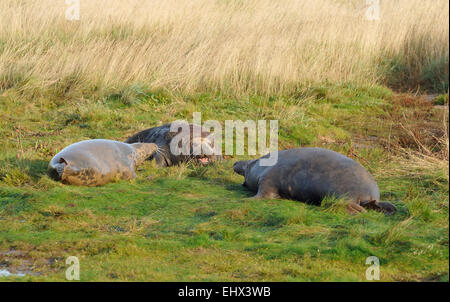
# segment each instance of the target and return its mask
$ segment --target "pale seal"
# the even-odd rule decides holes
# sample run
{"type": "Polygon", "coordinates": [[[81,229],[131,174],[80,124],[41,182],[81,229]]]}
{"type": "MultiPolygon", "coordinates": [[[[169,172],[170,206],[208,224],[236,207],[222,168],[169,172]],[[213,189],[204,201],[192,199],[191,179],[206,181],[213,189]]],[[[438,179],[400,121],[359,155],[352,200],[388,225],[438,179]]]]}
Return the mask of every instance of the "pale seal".
{"type": "MultiPolygon", "coordinates": [[[[380,202],[380,193],[376,182],[364,167],[355,161],[339,153],[330,150],[319,148],[298,148],[278,151],[278,162],[272,166],[260,166],[260,159],[244,161],[239,161],[234,164],[234,171],[246,178],[244,184],[249,190],[257,192],[255,198],[286,198],[319,205],[324,197],[329,196],[343,197],[350,201],[347,208],[351,212],[360,212],[370,209],[381,211],[389,215],[396,212],[396,207],[388,202],[380,202]]],[[[261,158],[268,158],[267,154],[261,158]]]]}
{"type": "Polygon", "coordinates": [[[157,149],[157,145],[144,143],[128,144],[117,141],[101,139],[92,139],[78,142],[70,145],[54,156],[49,164],[48,173],[50,177],[63,183],[86,186],[99,186],[118,179],[130,179],[136,177],[135,167],[154,153],[157,149]]]}

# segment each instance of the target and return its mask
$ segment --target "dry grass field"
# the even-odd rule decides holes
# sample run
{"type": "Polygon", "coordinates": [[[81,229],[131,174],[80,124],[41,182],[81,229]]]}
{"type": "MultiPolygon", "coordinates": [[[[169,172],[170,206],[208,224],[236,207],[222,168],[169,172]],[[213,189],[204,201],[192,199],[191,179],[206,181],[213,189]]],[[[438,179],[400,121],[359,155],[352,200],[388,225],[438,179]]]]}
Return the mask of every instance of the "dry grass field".
{"type": "Polygon", "coordinates": [[[326,82],[351,82],[361,84],[388,83],[404,89],[416,88],[419,84],[423,89],[447,91],[449,29],[448,0],[404,0],[382,1],[379,21],[366,21],[365,16],[367,8],[362,0],[283,0],[279,1],[261,0],[238,1],[228,0],[149,0],[141,1],[103,0],[81,1],[80,21],[66,21],[65,14],[68,6],[63,1],[45,0],[31,0],[19,1],[7,0],[0,3],[0,33],[1,43],[0,66],[3,86],[10,86],[19,81],[30,80],[29,86],[47,87],[68,77],[81,88],[127,86],[138,83],[147,85],[150,89],[167,89],[187,92],[217,90],[235,94],[252,93],[272,95],[296,93],[305,86],[326,82]]]}
{"type": "Polygon", "coordinates": [[[366,257],[377,256],[380,260],[380,281],[449,281],[449,154],[448,123],[449,3],[444,0],[381,0],[380,19],[370,21],[364,16],[368,8],[363,0],[81,0],[80,20],[66,20],[67,5],[61,0],[1,0],[0,5],[0,281],[65,281],[66,257],[79,257],[81,281],[365,281],[366,257]],[[139,167],[136,180],[111,183],[101,187],[73,187],[53,181],[45,174],[49,160],[65,146],[84,139],[101,138],[121,140],[140,130],[178,119],[192,120],[193,112],[201,112],[203,120],[214,119],[223,124],[225,120],[279,120],[279,149],[312,146],[332,149],[357,160],[372,173],[380,188],[382,200],[396,204],[399,213],[388,217],[374,211],[351,216],[343,210],[343,200],[325,200],[321,207],[281,199],[255,201],[241,184],[243,179],[232,171],[233,162],[246,157],[235,156],[206,167],[189,164],[159,170],[152,161],[139,167]]]}

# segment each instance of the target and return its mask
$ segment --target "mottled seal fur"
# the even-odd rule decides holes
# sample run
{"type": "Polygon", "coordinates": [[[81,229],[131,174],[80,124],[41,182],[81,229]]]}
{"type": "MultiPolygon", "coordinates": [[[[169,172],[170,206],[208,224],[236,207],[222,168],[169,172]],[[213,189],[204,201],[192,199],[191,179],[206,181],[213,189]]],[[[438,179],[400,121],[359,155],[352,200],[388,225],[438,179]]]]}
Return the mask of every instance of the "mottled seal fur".
{"type": "MultiPolygon", "coordinates": [[[[234,171],[246,178],[243,185],[252,191],[257,192],[255,198],[287,198],[319,205],[324,197],[329,196],[344,197],[350,201],[347,208],[351,212],[360,212],[370,209],[381,211],[387,214],[392,214],[396,212],[396,207],[388,202],[380,202],[380,193],[376,182],[364,167],[353,160],[339,153],[330,150],[319,148],[298,148],[278,151],[278,162],[272,166],[260,166],[260,160],[239,161],[234,164],[234,171]]],[[[261,158],[268,158],[267,154],[261,158]]]]}
{"type": "Polygon", "coordinates": [[[134,143],[138,142],[153,143],[158,146],[158,150],[150,159],[154,158],[158,166],[165,167],[176,165],[183,162],[188,162],[190,161],[196,163],[205,164],[222,159],[222,155],[208,154],[203,153],[204,149],[214,150],[214,140],[207,137],[211,134],[200,126],[193,124],[189,124],[190,140],[190,151],[188,155],[174,155],[170,150],[170,144],[173,138],[181,132],[181,128],[178,129],[178,132],[170,132],[171,124],[166,124],[164,125],[144,130],[132,136],[125,141],[125,143],[134,143]],[[193,155],[194,144],[202,144],[202,153],[198,155],[193,155]],[[193,131],[194,127],[199,127],[199,133],[201,133],[201,138],[196,140],[193,136],[193,131]]]}
{"type": "Polygon", "coordinates": [[[114,180],[121,179],[130,179],[136,177],[134,169],[140,163],[150,156],[157,150],[157,146],[153,144],[142,143],[130,144],[111,140],[99,139],[81,141],[70,145],[54,156],[49,164],[48,171],[49,176],[56,180],[69,184],[88,186],[99,186],[114,180]]]}

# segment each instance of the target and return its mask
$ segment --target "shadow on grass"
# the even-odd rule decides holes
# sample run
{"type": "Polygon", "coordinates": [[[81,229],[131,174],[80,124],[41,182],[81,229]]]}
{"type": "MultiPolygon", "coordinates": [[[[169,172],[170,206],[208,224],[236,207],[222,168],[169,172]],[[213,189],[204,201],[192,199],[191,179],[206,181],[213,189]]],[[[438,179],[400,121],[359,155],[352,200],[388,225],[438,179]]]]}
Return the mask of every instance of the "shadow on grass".
{"type": "Polygon", "coordinates": [[[17,186],[26,183],[36,183],[42,176],[46,175],[48,165],[48,161],[36,159],[20,159],[13,157],[0,160],[0,181],[5,183],[11,185],[17,186]]]}
{"type": "Polygon", "coordinates": [[[33,196],[31,193],[18,191],[14,189],[8,188],[0,187],[0,215],[2,212],[8,215],[16,215],[31,208],[30,202],[33,196]]]}

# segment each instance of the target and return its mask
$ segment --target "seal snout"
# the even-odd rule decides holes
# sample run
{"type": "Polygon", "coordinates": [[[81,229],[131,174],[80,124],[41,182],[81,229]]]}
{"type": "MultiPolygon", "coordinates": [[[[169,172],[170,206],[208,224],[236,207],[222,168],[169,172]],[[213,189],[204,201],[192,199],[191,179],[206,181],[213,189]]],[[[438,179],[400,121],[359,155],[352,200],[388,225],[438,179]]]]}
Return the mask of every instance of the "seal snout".
{"type": "Polygon", "coordinates": [[[50,162],[47,173],[53,179],[57,181],[60,181],[62,178],[62,174],[63,176],[64,169],[67,164],[67,162],[61,156],[61,158],[53,160],[50,162]]]}
{"type": "Polygon", "coordinates": [[[234,172],[243,176],[244,176],[245,172],[246,161],[239,161],[234,163],[233,168],[234,172]]]}
{"type": "Polygon", "coordinates": [[[134,147],[135,153],[135,161],[136,163],[140,163],[145,160],[152,157],[155,153],[159,151],[159,148],[157,144],[153,143],[133,143],[132,146],[134,147]]]}
{"type": "Polygon", "coordinates": [[[363,201],[359,204],[364,208],[379,211],[389,216],[394,214],[398,211],[397,210],[396,206],[388,202],[378,202],[375,200],[371,200],[367,201],[363,201]]]}
{"type": "Polygon", "coordinates": [[[214,141],[208,138],[203,137],[197,138],[194,137],[192,143],[190,150],[190,154],[194,154],[194,158],[196,162],[205,165],[210,163],[214,161],[218,161],[222,159],[222,157],[216,153],[218,153],[214,146],[214,141]],[[196,154],[196,150],[200,150],[200,154],[196,154]]]}
{"type": "Polygon", "coordinates": [[[150,152],[152,153],[158,151],[159,147],[158,145],[153,143],[149,143],[148,145],[149,145],[150,152]]]}

